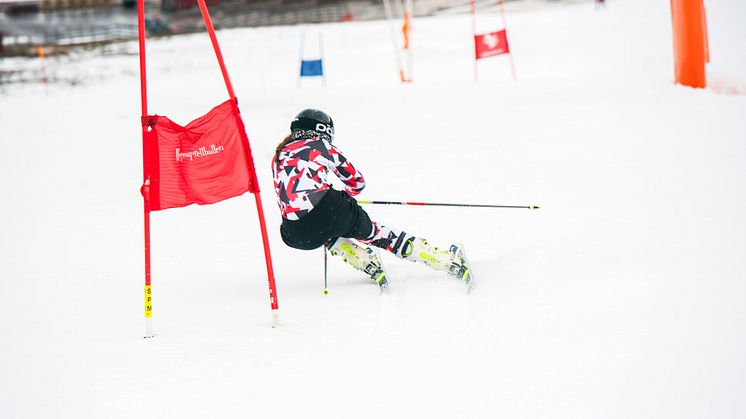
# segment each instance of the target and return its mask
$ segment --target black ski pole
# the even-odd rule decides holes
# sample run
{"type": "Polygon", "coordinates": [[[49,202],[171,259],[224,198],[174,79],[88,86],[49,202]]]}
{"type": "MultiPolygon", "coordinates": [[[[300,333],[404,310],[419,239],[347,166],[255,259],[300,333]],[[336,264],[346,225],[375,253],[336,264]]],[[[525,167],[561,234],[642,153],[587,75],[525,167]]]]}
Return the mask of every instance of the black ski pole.
{"type": "Polygon", "coordinates": [[[502,205],[480,204],[469,204],[447,203],[437,203],[415,202],[389,201],[381,201],[357,200],[358,204],[369,205],[367,204],[390,205],[401,205],[424,206],[436,206],[459,207],[468,207],[491,208],[504,208],[527,209],[538,209],[541,207],[534,205],[502,205]]]}
{"type": "Polygon", "coordinates": [[[327,250],[325,245],[323,245],[322,248],[324,252],[324,285],[323,294],[326,295],[328,294],[327,277],[327,250]]]}

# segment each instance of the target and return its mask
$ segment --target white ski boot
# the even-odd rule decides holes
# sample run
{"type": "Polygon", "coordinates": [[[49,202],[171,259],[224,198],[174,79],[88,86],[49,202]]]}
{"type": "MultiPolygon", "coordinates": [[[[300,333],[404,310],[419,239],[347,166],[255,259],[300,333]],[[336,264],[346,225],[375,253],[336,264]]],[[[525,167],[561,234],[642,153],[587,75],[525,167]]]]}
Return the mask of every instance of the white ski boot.
{"type": "Polygon", "coordinates": [[[379,286],[381,293],[387,291],[388,287],[388,281],[380,259],[370,247],[362,247],[350,239],[340,237],[335,241],[327,245],[327,248],[333,256],[341,256],[344,262],[350,265],[354,268],[364,273],[368,276],[379,286]]]}

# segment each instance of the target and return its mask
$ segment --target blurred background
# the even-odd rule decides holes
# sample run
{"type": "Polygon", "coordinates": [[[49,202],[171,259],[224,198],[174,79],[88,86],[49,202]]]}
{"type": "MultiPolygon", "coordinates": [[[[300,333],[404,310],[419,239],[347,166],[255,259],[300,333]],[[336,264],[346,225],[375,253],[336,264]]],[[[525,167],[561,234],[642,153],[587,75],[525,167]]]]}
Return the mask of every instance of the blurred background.
{"type": "MultiPolygon", "coordinates": [[[[0,54],[7,56],[38,55],[37,46],[43,45],[47,54],[65,52],[76,46],[93,46],[134,39],[137,37],[137,0],[0,0],[0,54]]],[[[216,28],[254,27],[276,25],[287,25],[381,19],[385,18],[383,3],[379,0],[207,0],[216,28]]],[[[147,36],[168,36],[205,30],[195,0],[145,0],[147,36]]],[[[469,0],[418,0],[415,4],[414,15],[429,15],[456,7],[468,12],[469,0]]]]}

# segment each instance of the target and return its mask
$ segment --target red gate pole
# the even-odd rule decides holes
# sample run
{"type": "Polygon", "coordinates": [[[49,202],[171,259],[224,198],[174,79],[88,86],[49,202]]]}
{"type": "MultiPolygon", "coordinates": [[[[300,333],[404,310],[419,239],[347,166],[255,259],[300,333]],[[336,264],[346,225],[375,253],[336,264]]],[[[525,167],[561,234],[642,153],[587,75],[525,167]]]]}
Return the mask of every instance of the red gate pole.
{"type": "MultiPolygon", "coordinates": [[[[506,40],[507,38],[507,22],[503,4],[503,0],[499,0],[499,4],[502,16],[503,24],[503,28],[506,34],[506,40]]],[[[512,76],[515,81],[516,78],[516,72],[513,57],[512,49],[510,47],[508,52],[511,68],[512,76]]],[[[508,43],[509,46],[509,40],[508,43]]]]}
{"type": "Polygon", "coordinates": [[[277,298],[276,285],[274,276],[270,250],[269,245],[263,208],[259,192],[258,191],[254,194],[257,210],[259,217],[265,255],[265,262],[267,267],[269,288],[270,299],[272,314],[272,327],[279,325],[278,302],[277,298]]]}
{"type": "MultiPolygon", "coordinates": [[[[269,290],[272,313],[272,327],[276,327],[279,323],[277,293],[271,257],[265,219],[259,191],[257,185],[253,185],[258,189],[253,194],[255,198],[264,248],[265,256],[265,260],[268,276],[269,290]]],[[[235,102],[236,98],[224,61],[217,39],[213,25],[206,5],[205,0],[197,0],[201,13],[207,29],[226,85],[230,98],[235,102]]],[[[256,180],[256,174],[252,172],[252,179],[256,180]]],[[[253,171],[253,160],[251,166],[253,171]]],[[[246,140],[248,144],[248,138],[246,140]]]]}
{"type": "Polygon", "coordinates": [[[475,42],[476,36],[476,4],[475,0],[471,0],[472,27],[472,42],[474,45],[475,50],[473,71],[474,75],[474,81],[478,81],[478,74],[477,61],[478,61],[476,53],[476,46],[475,42]]]}
{"type": "Polygon", "coordinates": [[[213,24],[206,5],[205,0],[197,0],[205,24],[219,65],[229,94],[230,98],[234,100],[236,99],[235,95],[224,61],[216,36],[213,24]]]}
{"type": "MultiPolygon", "coordinates": [[[[143,187],[144,209],[144,246],[145,268],[144,303],[144,312],[146,324],[145,338],[153,337],[152,316],[151,262],[150,253],[150,216],[149,193],[150,181],[147,176],[148,170],[148,162],[146,156],[146,136],[149,129],[144,123],[142,127],[143,157],[143,187]]],[[[141,93],[141,105],[142,121],[147,115],[147,93],[146,74],[145,45],[144,0],[138,0],[138,31],[139,47],[140,69],[141,93]]]]}

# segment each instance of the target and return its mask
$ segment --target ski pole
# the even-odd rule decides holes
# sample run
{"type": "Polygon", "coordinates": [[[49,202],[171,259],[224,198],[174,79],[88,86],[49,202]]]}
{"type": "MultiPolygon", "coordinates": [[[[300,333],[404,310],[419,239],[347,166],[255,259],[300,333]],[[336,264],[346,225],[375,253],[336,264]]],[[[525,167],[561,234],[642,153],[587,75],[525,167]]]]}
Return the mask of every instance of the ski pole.
{"type": "Polygon", "coordinates": [[[324,285],[323,294],[326,295],[328,294],[327,277],[327,251],[326,246],[322,246],[322,248],[324,252],[324,285]]]}
{"type": "Polygon", "coordinates": [[[469,204],[447,203],[437,203],[415,202],[385,201],[380,201],[358,200],[358,204],[369,205],[369,204],[388,205],[401,205],[424,206],[437,206],[460,207],[469,207],[492,208],[504,208],[527,209],[538,209],[541,207],[534,205],[501,205],[479,204],[469,204]]]}

